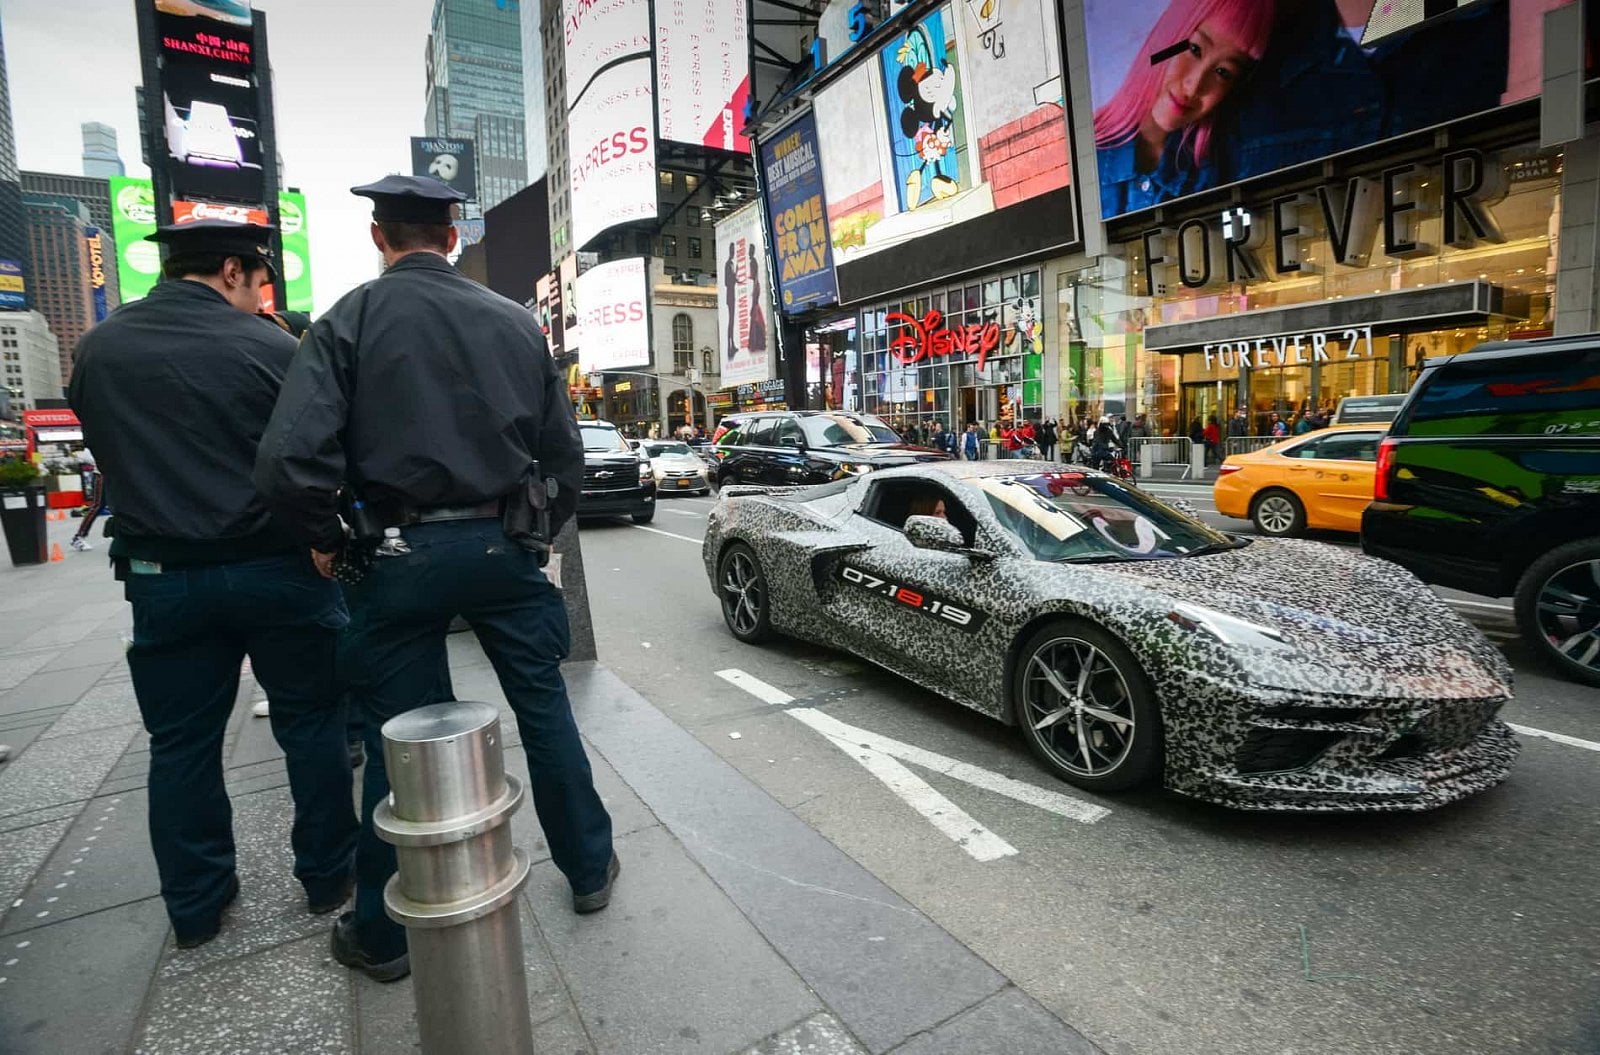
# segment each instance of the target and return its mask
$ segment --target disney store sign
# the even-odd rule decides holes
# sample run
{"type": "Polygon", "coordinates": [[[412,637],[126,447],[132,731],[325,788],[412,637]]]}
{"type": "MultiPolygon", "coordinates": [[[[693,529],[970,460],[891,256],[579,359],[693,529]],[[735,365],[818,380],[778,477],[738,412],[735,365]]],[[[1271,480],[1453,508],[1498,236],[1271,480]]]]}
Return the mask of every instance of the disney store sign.
{"type": "Polygon", "coordinates": [[[1330,362],[1335,358],[1348,360],[1373,357],[1373,327],[1365,327],[1337,330],[1315,331],[1282,336],[1205,344],[1202,348],[1206,369],[1210,369],[1214,364],[1222,369],[1247,368],[1261,369],[1292,365],[1330,362]]]}
{"type": "Polygon", "coordinates": [[[899,312],[886,314],[885,324],[892,329],[898,326],[898,331],[889,345],[890,354],[903,365],[910,365],[935,357],[947,357],[960,353],[976,356],[977,370],[983,371],[988,356],[1001,344],[1001,328],[996,322],[977,323],[951,328],[942,328],[943,314],[937,310],[930,310],[921,319],[899,312]]]}

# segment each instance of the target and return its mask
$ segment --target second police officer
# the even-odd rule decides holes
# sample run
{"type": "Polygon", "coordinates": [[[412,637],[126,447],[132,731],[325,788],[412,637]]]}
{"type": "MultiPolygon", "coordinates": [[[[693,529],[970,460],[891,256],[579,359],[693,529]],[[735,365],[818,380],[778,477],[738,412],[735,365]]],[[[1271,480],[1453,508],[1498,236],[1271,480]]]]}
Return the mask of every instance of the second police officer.
{"type": "Polygon", "coordinates": [[[337,586],[320,577],[295,537],[270,515],[251,482],[256,450],[296,347],[291,336],[253,316],[272,271],[269,227],[201,221],[162,229],[150,239],[170,246],[161,282],[146,298],[123,306],[85,336],[77,347],[69,394],[116,510],[110,556],[133,609],[133,639],[126,655],[141,716],[150,737],[149,828],[166,907],[180,948],[202,944],[218,935],[224,910],[239,892],[230,804],[224,783],[223,744],[245,656],[271,702],[271,729],[284,751],[295,815],[292,829],[295,869],[313,913],[332,912],[348,900],[357,828],[335,672],[336,639],[348,617],[337,586]]]}
{"type": "Polygon", "coordinates": [[[373,832],[373,810],[389,793],[379,729],[386,720],[411,709],[453,698],[444,678],[447,625],[459,613],[473,626],[516,717],[527,758],[534,804],[555,862],[571,886],[576,912],[605,908],[620,865],[613,851],[611,821],[595,789],[559,667],[569,648],[564,601],[542,572],[540,556],[509,539],[502,521],[507,502],[523,501],[531,470],[556,481],[549,537],[575,512],[584,460],[573,409],[533,314],[458,273],[447,260],[458,242],[450,211],[465,196],[427,177],[390,176],[352,192],[374,200],[371,236],[386,265],[383,275],[346,295],[308,330],[259,450],[255,481],[268,502],[312,552],[324,574],[333,575],[337,557],[353,614],[348,648],[358,663],[368,742],[354,911],[341,917],[331,938],[334,957],[381,982],[409,973],[405,931],[385,915],[382,890],[396,868],[395,850],[373,832]],[[346,511],[368,539],[398,526],[400,535],[375,552],[371,541],[347,540],[338,515],[340,488],[346,489],[346,511]]]}

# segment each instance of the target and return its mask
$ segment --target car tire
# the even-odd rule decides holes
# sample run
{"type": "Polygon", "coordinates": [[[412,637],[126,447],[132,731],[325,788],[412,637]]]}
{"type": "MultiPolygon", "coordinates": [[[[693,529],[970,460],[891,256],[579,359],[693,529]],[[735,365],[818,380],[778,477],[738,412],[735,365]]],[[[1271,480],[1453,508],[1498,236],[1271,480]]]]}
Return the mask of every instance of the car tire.
{"type": "Polygon", "coordinates": [[[1012,677],[1011,694],[1013,714],[1030,749],[1058,778],[1086,790],[1104,792],[1129,790],[1156,781],[1164,770],[1164,735],[1159,707],[1149,680],[1134,655],[1115,637],[1101,627],[1080,619],[1065,619],[1045,625],[1021,644],[1012,677]],[[1070,693],[1083,681],[1085,697],[1068,701],[1043,672],[1047,667],[1070,693]],[[1080,708],[1083,703],[1102,714],[1119,716],[1109,721],[1080,708]]]}
{"type": "Polygon", "coordinates": [[[655,507],[652,503],[652,506],[644,511],[631,514],[631,518],[633,523],[642,525],[650,523],[653,519],[655,514],[655,507]]]}
{"type": "Polygon", "coordinates": [[[718,562],[716,583],[719,599],[726,624],[735,637],[746,643],[757,644],[772,637],[770,619],[770,592],[760,560],[752,549],[744,543],[735,542],[725,548],[718,562]]]}
{"type": "Polygon", "coordinates": [[[1600,537],[1567,543],[1540,557],[1523,573],[1513,599],[1517,624],[1524,639],[1569,679],[1589,685],[1600,685],[1600,537]]]}
{"type": "Polygon", "coordinates": [[[1269,537],[1285,538],[1298,537],[1305,531],[1306,517],[1304,506],[1294,494],[1286,490],[1274,488],[1261,492],[1251,502],[1250,517],[1259,533],[1269,537]]]}

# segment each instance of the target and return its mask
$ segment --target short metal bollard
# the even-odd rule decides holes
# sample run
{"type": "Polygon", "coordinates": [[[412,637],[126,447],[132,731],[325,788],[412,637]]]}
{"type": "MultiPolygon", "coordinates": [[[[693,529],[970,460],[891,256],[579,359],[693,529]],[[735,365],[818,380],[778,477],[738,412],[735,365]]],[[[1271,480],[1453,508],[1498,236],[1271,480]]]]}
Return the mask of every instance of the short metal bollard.
{"type": "Polygon", "coordinates": [[[495,707],[482,702],[451,702],[416,709],[389,720],[382,728],[384,754],[392,795],[375,810],[374,823],[378,836],[397,847],[398,871],[385,888],[387,914],[407,929],[421,1048],[428,1055],[533,1055],[520,916],[516,899],[530,872],[526,854],[513,846],[509,821],[525,797],[521,782],[504,772],[500,722],[495,707]]]}

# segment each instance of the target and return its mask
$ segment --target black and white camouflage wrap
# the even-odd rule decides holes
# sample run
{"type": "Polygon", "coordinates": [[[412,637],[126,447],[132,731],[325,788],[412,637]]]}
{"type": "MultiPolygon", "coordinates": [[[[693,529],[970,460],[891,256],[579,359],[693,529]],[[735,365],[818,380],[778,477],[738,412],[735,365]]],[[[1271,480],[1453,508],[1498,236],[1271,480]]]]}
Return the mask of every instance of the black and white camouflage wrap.
{"type": "Polygon", "coordinates": [[[1070,467],[1001,462],[930,464],[871,474],[848,484],[785,491],[727,487],[710,517],[702,554],[715,593],[719,558],[728,544],[741,540],[756,552],[767,580],[774,631],[855,654],[929,690],[1014,725],[1010,687],[1020,645],[1041,625],[1066,616],[1086,619],[1118,637],[1139,660],[1155,691],[1164,727],[1166,787],[1185,794],[1232,807],[1321,811],[1430,809],[1492,787],[1506,778],[1520,746],[1497,713],[1510,696],[1511,671],[1499,651],[1412,575],[1389,563],[1321,543],[1260,539],[1239,550],[1180,559],[1077,565],[1036,561],[1000,524],[972,480],[985,476],[1028,475],[1070,467]],[[998,554],[994,561],[912,547],[901,532],[857,513],[873,480],[924,476],[953,492],[978,522],[977,547],[998,554]],[[870,560],[874,573],[982,615],[973,632],[840,582],[841,562],[870,560]],[[1187,603],[1278,631],[1284,640],[1230,645],[1176,623],[1169,614],[1187,603]],[[1304,734],[1329,742],[1310,762],[1285,769],[1240,766],[1241,750],[1304,734]]]}

